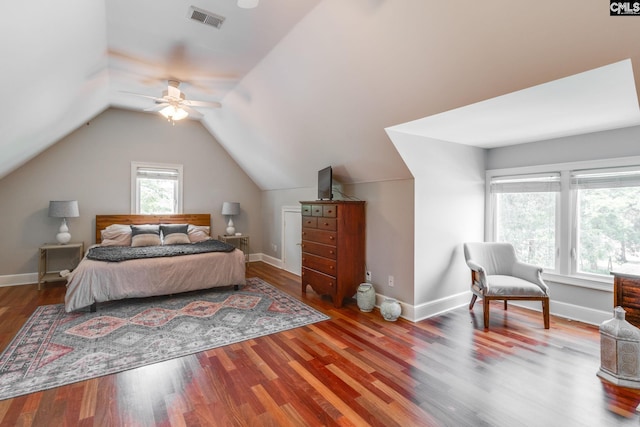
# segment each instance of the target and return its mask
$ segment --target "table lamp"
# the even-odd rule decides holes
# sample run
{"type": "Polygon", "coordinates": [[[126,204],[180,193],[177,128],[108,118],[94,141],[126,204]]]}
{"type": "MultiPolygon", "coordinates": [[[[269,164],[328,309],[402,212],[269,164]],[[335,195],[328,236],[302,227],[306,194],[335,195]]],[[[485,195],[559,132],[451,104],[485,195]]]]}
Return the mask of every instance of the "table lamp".
{"type": "Polygon", "coordinates": [[[233,216],[240,214],[240,204],[237,202],[223,202],[222,211],[222,215],[230,216],[229,218],[226,230],[226,235],[235,235],[235,228],[233,222],[233,216]]]}
{"type": "Polygon", "coordinates": [[[56,236],[57,241],[61,244],[66,244],[72,239],[67,225],[66,218],[77,217],[79,216],[78,200],[72,200],[70,201],[50,201],[48,215],[49,217],[62,218],[62,222],[57,235],[56,236]]]}

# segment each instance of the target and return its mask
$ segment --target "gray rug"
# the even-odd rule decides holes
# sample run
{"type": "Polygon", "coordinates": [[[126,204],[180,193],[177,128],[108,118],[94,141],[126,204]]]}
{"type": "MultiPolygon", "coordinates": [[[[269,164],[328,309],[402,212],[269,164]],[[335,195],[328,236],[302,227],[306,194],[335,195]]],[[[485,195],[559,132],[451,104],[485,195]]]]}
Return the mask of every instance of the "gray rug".
{"type": "Polygon", "coordinates": [[[306,325],[328,319],[325,315],[284,293],[258,278],[249,278],[245,286],[236,292],[229,288],[196,292],[166,297],[127,300],[99,304],[97,312],[65,313],[63,304],[39,306],[0,357],[0,400],[6,399],[126,370],[306,325]]]}

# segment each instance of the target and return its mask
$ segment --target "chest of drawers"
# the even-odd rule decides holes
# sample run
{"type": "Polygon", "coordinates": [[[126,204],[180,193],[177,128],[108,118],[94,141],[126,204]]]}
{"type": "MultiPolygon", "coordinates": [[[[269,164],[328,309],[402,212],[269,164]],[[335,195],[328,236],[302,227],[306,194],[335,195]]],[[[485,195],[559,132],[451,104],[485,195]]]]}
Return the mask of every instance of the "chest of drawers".
{"type": "Polygon", "coordinates": [[[318,294],[331,296],[335,307],[341,307],[345,297],[352,297],[357,291],[358,285],[364,281],[365,265],[365,201],[302,201],[301,205],[302,221],[302,291],[304,295],[309,285],[318,294]]]}

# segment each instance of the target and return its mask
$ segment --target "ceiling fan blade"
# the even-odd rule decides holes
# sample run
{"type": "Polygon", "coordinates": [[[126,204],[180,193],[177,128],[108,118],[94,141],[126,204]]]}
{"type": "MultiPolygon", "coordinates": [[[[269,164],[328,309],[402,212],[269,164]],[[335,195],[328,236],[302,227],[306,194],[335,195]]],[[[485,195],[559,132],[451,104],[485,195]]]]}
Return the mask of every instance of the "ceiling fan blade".
{"type": "Polygon", "coordinates": [[[121,93],[125,93],[131,95],[144,98],[151,99],[157,102],[167,102],[162,98],[160,98],[152,96],[136,93],[133,92],[121,91],[121,93]]]}
{"type": "Polygon", "coordinates": [[[165,103],[159,103],[158,105],[144,109],[143,111],[146,111],[157,112],[170,105],[171,104],[165,103]]]}
{"type": "Polygon", "coordinates": [[[222,103],[216,102],[198,101],[186,100],[182,103],[185,105],[196,107],[211,108],[219,108],[223,105],[220,104],[222,103]]]}

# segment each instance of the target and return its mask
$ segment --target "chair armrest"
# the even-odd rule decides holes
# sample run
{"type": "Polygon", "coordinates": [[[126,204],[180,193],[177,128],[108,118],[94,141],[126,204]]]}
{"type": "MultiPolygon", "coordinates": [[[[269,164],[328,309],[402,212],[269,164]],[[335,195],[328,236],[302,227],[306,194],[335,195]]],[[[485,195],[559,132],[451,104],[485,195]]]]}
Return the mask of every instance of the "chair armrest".
{"type": "Polygon", "coordinates": [[[533,283],[539,286],[544,292],[548,294],[549,289],[542,279],[541,274],[543,270],[542,267],[537,266],[525,263],[518,261],[516,261],[513,265],[512,275],[519,278],[533,283]]]}
{"type": "Polygon", "coordinates": [[[468,267],[473,271],[478,273],[478,280],[471,285],[477,284],[480,289],[485,289],[487,286],[486,271],[483,267],[472,260],[466,260],[468,267]]]}

